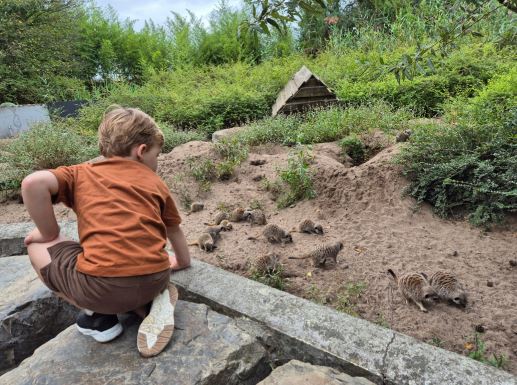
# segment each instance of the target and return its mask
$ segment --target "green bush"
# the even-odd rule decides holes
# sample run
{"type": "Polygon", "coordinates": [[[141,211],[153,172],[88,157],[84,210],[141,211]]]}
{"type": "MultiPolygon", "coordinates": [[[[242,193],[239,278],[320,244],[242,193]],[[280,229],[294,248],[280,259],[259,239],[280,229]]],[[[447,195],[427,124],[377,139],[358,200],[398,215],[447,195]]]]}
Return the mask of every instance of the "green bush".
{"type": "Polygon", "coordinates": [[[312,173],[310,169],[310,164],[312,157],[307,151],[305,147],[301,146],[293,150],[289,155],[287,168],[279,171],[280,180],[287,186],[287,190],[283,191],[277,200],[277,204],[279,208],[287,207],[296,202],[303,199],[313,199],[316,195],[313,185],[312,178],[312,173]]]}
{"type": "Polygon", "coordinates": [[[517,125],[517,109],[514,109],[507,122],[500,126],[477,126],[461,125],[457,126],[431,125],[423,126],[416,129],[410,139],[410,145],[404,148],[399,158],[411,183],[407,191],[420,202],[426,201],[432,204],[435,212],[444,217],[451,217],[467,215],[473,224],[488,227],[491,223],[501,221],[505,213],[517,210],[517,138],[515,134],[517,125]]]}
{"type": "Polygon", "coordinates": [[[7,163],[6,171],[3,176],[2,189],[14,189],[19,187],[24,177],[35,170],[52,169],[60,166],[76,164],[92,158],[98,155],[98,148],[93,144],[70,129],[65,121],[34,125],[30,130],[23,133],[5,148],[0,157],[0,163],[7,163]]]}
{"type": "Polygon", "coordinates": [[[198,140],[204,140],[204,135],[196,131],[179,131],[166,125],[160,124],[159,125],[164,135],[164,144],[162,148],[162,153],[167,153],[171,151],[175,147],[188,142],[198,140]]]}
{"type": "Polygon", "coordinates": [[[378,101],[378,102],[347,108],[336,107],[315,109],[309,111],[304,115],[294,115],[286,116],[280,115],[274,118],[267,118],[250,124],[247,130],[238,135],[239,139],[251,145],[256,145],[261,143],[272,142],[288,145],[293,145],[297,143],[308,144],[327,142],[338,140],[353,133],[358,134],[377,130],[381,130],[386,133],[393,133],[406,127],[406,122],[414,115],[407,109],[393,110],[386,102],[378,101]]]}
{"type": "Polygon", "coordinates": [[[363,143],[357,136],[353,135],[349,135],[341,140],[339,143],[344,153],[352,158],[354,165],[358,165],[364,162],[366,154],[365,147],[363,143]]]}

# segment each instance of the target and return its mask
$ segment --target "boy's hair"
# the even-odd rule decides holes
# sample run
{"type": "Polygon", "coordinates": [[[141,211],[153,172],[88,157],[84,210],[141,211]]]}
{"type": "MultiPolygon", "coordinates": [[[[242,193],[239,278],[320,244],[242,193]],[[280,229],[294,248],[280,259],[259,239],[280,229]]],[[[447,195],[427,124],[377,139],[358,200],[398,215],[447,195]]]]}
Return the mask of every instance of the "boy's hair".
{"type": "Polygon", "coordinates": [[[101,154],[106,157],[117,156],[129,156],[132,148],[136,145],[145,144],[150,148],[155,145],[163,146],[164,141],[164,137],[162,132],[152,118],[141,110],[134,108],[126,108],[118,106],[110,106],[108,110],[105,114],[98,130],[98,143],[101,154]]]}

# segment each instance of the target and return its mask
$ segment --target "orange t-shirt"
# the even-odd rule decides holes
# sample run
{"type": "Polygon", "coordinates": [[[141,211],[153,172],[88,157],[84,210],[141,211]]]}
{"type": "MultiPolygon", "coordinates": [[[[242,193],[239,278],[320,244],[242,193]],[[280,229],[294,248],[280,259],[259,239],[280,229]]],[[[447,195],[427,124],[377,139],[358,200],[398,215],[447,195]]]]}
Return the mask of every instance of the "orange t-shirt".
{"type": "Polygon", "coordinates": [[[162,271],[170,267],[166,246],[166,227],[182,223],[179,213],[166,185],[151,169],[139,162],[119,157],[113,157],[97,163],[60,167],[51,171],[57,178],[59,185],[59,191],[53,203],[62,202],[73,209],[77,215],[79,239],[84,250],[77,258],[76,270],[89,275],[105,277],[120,277],[144,275],[162,271]]]}

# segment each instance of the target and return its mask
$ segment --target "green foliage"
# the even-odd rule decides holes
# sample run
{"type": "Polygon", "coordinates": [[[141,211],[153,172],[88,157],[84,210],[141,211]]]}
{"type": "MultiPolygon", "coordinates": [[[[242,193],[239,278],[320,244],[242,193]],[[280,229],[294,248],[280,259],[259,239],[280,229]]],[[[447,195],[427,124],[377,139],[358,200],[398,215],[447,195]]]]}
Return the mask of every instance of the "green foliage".
{"type": "Polygon", "coordinates": [[[298,143],[307,144],[335,141],[351,134],[357,134],[375,130],[381,130],[387,133],[394,132],[405,128],[406,122],[413,115],[406,109],[393,110],[387,103],[381,101],[374,103],[351,107],[346,109],[335,107],[324,109],[314,109],[303,115],[278,116],[274,118],[267,118],[250,124],[248,129],[237,137],[251,145],[269,142],[291,145],[298,143]]]}
{"type": "Polygon", "coordinates": [[[190,205],[194,202],[191,194],[190,189],[186,180],[187,175],[183,172],[176,174],[171,178],[167,178],[166,182],[170,190],[175,193],[175,194],[179,199],[181,205],[185,210],[190,210],[190,205]]]}
{"type": "Polygon", "coordinates": [[[355,283],[350,283],[339,290],[337,297],[337,302],[335,306],[336,310],[347,313],[347,314],[358,317],[356,306],[358,300],[366,288],[366,284],[363,282],[357,282],[355,283]]]}
{"type": "Polygon", "coordinates": [[[353,135],[349,135],[341,140],[339,143],[344,153],[352,158],[354,165],[358,165],[362,163],[365,159],[366,154],[365,147],[363,143],[357,136],[353,135]]]}
{"type": "Polygon", "coordinates": [[[162,148],[162,152],[165,153],[171,152],[173,148],[179,145],[192,141],[199,140],[203,140],[204,138],[203,134],[196,131],[179,131],[167,125],[159,124],[160,127],[164,135],[164,144],[162,148]]]}
{"type": "Polygon", "coordinates": [[[6,147],[0,156],[0,163],[6,163],[7,166],[0,189],[15,189],[19,187],[24,177],[36,170],[51,169],[61,166],[76,164],[92,158],[98,155],[97,147],[78,135],[68,127],[67,122],[54,122],[56,123],[34,125],[30,130],[23,133],[6,147]]]}
{"type": "Polygon", "coordinates": [[[508,74],[495,79],[489,85],[479,96],[463,104],[462,108],[457,101],[452,109],[456,114],[450,113],[449,117],[457,118],[458,124],[437,125],[426,125],[416,128],[410,139],[410,145],[404,148],[399,158],[405,173],[411,181],[408,192],[420,202],[426,201],[432,204],[436,213],[445,217],[467,214],[473,224],[486,227],[503,219],[505,213],[517,211],[517,111],[515,104],[517,89],[506,81],[514,76],[515,69],[508,74]]]}
{"type": "Polygon", "coordinates": [[[468,357],[473,359],[498,368],[503,368],[506,364],[508,360],[506,356],[502,354],[493,353],[492,357],[487,357],[486,354],[485,342],[481,339],[479,334],[476,332],[474,339],[474,346],[473,350],[468,353],[468,357]]]}
{"type": "Polygon", "coordinates": [[[283,275],[284,269],[281,264],[277,264],[273,270],[266,272],[261,273],[254,269],[250,269],[249,273],[252,279],[259,282],[277,289],[281,290],[285,290],[286,286],[285,278],[284,280],[283,275]]]}
{"type": "Polygon", "coordinates": [[[310,164],[312,160],[312,155],[308,153],[305,147],[301,146],[293,150],[289,155],[287,168],[283,170],[279,170],[279,176],[281,181],[285,183],[287,189],[282,193],[278,199],[277,204],[279,208],[287,207],[300,200],[305,199],[313,199],[316,195],[313,185],[312,178],[312,173],[310,169],[310,164]]]}
{"type": "Polygon", "coordinates": [[[190,175],[199,183],[202,189],[206,191],[210,190],[212,182],[216,175],[216,166],[211,159],[206,159],[190,157],[185,161],[189,170],[190,175]]]}

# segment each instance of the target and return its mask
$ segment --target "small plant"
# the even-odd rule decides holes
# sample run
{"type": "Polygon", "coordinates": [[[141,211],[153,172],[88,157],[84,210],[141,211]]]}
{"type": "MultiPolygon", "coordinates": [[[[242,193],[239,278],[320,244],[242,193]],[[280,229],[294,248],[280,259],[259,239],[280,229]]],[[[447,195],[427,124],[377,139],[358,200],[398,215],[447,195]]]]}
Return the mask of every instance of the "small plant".
{"type": "Polygon", "coordinates": [[[235,163],[231,161],[224,161],[222,162],[217,162],[215,166],[217,177],[220,180],[229,180],[233,174],[234,172],[235,167],[235,163]]]}
{"type": "Polygon", "coordinates": [[[342,139],[339,143],[344,153],[352,158],[354,165],[358,165],[364,162],[366,153],[364,143],[355,135],[349,135],[342,139]]]}
{"type": "Polygon", "coordinates": [[[218,202],[216,206],[216,208],[218,211],[229,212],[231,211],[231,207],[225,202],[218,202]]]}
{"type": "Polygon", "coordinates": [[[286,286],[286,283],[283,277],[283,266],[278,263],[274,270],[262,273],[252,268],[249,271],[250,277],[254,280],[272,287],[280,290],[284,290],[286,286]]]}
{"type": "Polygon", "coordinates": [[[263,209],[263,205],[259,200],[255,199],[254,200],[253,199],[249,205],[250,208],[254,210],[259,209],[263,209]]]}
{"type": "Polygon", "coordinates": [[[194,158],[190,157],[186,160],[188,168],[189,166],[190,174],[200,185],[201,189],[205,191],[209,191],[211,186],[211,181],[215,178],[216,174],[216,167],[213,161],[209,159],[194,158]]]}
{"type": "Polygon", "coordinates": [[[185,181],[185,173],[179,173],[170,178],[167,179],[167,184],[170,190],[175,193],[179,200],[182,207],[189,211],[190,206],[193,201],[193,199],[190,194],[189,188],[185,181]]]}
{"type": "Polygon", "coordinates": [[[240,140],[236,137],[232,137],[228,139],[224,139],[220,141],[215,144],[215,148],[218,154],[224,159],[228,161],[234,162],[235,164],[239,164],[246,159],[247,159],[249,150],[248,146],[245,142],[240,140]]]}
{"type": "Polygon", "coordinates": [[[379,313],[377,316],[377,317],[374,322],[378,325],[383,327],[386,328],[390,328],[390,325],[388,321],[387,321],[382,313],[379,313]]]}
{"type": "Polygon", "coordinates": [[[278,180],[272,181],[267,178],[263,178],[261,182],[262,188],[263,188],[271,194],[271,198],[276,201],[283,191],[283,187],[282,182],[278,180]]]}
{"type": "Polygon", "coordinates": [[[485,343],[480,337],[479,333],[476,333],[474,337],[474,342],[466,342],[465,347],[470,351],[467,356],[473,359],[484,363],[498,368],[502,368],[506,365],[507,361],[507,357],[502,354],[499,355],[494,352],[491,358],[486,357],[485,349],[486,351],[485,343]]]}
{"type": "Polygon", "coordinates": [[[356,308],[357,301],[362,294],[366,288],[366,284],[363,282],[358,282],[354,283],[350,283],[345,287],[341,288],[337,296],[336,310],[347,313],[347,314],[358,317],[358,314],[356,308]]]}
{"type": "Polygon", "coordinates": [[[324,294],[322,292],[315,284],[311,284],[306,290],[305,292],[306,294],[306,298],[314,302],[319,304],[323,304],[326,303],[326,298],[324,294]]]}
{"type": "Polygon", "coordinates": [[[299,146],[289,154],[288,163],[287,168],[279,171],[280,180],[285,183],[288,189],[283,192],[278,199],[277,204],[279,208],[284,208],[302,199],[313,199],[316,195],[313,185],[312,178],[312,173],[310,169],[310,164],[312,160],[312,155],[308,153],[307,149],[303,146],[299,146]]]}
{"type": "Polygon", "coordinates": [[[444,344],[443,340],[438,337],[434,336],[429,340],[426,342],[429,343],[431,345],[442,348],[444,345],[444,344]]]}

